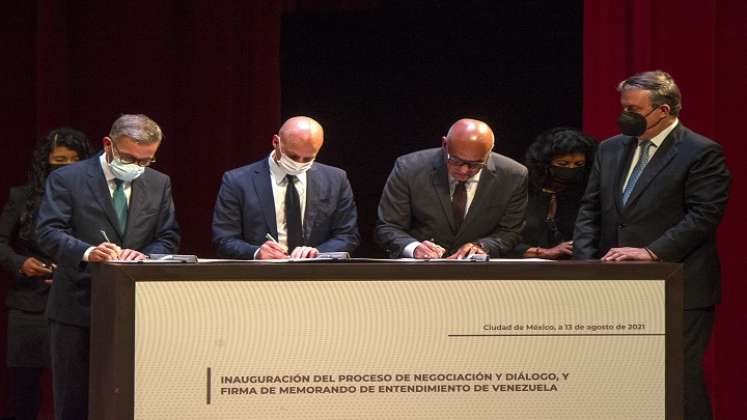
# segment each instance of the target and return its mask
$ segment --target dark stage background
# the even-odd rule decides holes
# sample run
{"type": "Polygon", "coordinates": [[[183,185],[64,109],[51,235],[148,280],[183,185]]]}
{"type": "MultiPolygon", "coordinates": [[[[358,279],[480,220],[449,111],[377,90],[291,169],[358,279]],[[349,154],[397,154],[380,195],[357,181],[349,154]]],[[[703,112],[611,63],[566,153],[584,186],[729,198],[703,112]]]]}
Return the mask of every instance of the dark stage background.
{"type": "Polygon", "coordinates": [[[283,18],[281,53],[282,117],[308,113],[323,123],[326,141],[318,160],[345,169],[348,173],[358,206],[362,244],[356,253],[360,256],[385,256],[371,240],[380,193],[397,156],[424,148],[439,146],[450,125],[460,117],[471,116],[488,122],[497,136],[495,150],[522,162],[526,147],[540,131],[558,125],[581,126],[581,94],[582,2],[523,2],[519,5],[507,2],[483,1],[466,6],[408,7],[389,7],[368,12],[298,13],[283,18]]]}
{"type": "MultiPolygon", "coordinates": [[[[357,255],[381,255],[370,241],[378,196],[396,155],[437,145],[451,123],[462,115],[485,119],[497,133],[496,150],[521,161],[526,146],[539,131],[558,125],[582,126],[600,139],[613,134],[619,108],[615,84],[630,73],[660,67],[674,74],[684,92],[683,123],[723,143],[734,178],[732,197],[720,235],[724,272],[724,303],[719,308],[713,348],[708,359],[709,379],[719,420],[743,418],[747,403],[741,395],[747,339],[742,328],[747,322],[741,303],[747,289],[740,277],[739,239],[745,230],[745,170],[740,160],[746,150],[739,131],[747,68],[743,22],[747,7],[737,0],[685,1],[604,0],[574,1],[350,1],[340,0],[232,1],[164,0],[108,2],[78,2],[71,0],[6,1],[0,23],[0,46],[3,53],[2,123],[5,164],[0,181],[0,200],[5,200],[9,186],[22,184],[34,141],[53,127],[69,125],[87,132],[97,145],[118,113],[144,112],[160,123],[166,135],[156,167],[172,176],[178,218],[184,231],[182,252],[211,257],[210,226],[213,203],[223,172],[267,156],[271,139],[283,117],[298,114],[312,115],[324,125],[327,139],[318,160],[348,170],[359,208],[359,223],[364,242],[357,255]]],[[[0,416],[7,414],[5,374],[0,376],[0,416]]],[[[0,334],[4,337],[4,319],[0,319],[0,334]]]]}

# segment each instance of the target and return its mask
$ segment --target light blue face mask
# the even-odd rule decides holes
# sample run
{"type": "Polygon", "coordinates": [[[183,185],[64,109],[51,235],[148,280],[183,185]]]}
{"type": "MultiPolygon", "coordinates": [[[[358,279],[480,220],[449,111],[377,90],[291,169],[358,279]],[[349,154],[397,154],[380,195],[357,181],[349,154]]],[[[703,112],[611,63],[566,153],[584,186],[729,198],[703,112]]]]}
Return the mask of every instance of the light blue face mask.
{"type": "Polygon", "coordinates": [[[145,167],[142,167],[136,164],[124,164],[115,158],[109,163],[109,167],[112,173],[116,178],[126,182],[130,182],[134,180],[140,176],[145,171],[145,167]]]}
{"type": "Polygon", "coordinates": [[[112,157],[111,162],[108,163],[110,169],[115,178],[119,179],[125,182],[130,182],[136,179],[145,171],[145,167],[141,166],[136,163],[123,163],[118,157],[114,155],[114,148],[112,143],[112,157]]]}

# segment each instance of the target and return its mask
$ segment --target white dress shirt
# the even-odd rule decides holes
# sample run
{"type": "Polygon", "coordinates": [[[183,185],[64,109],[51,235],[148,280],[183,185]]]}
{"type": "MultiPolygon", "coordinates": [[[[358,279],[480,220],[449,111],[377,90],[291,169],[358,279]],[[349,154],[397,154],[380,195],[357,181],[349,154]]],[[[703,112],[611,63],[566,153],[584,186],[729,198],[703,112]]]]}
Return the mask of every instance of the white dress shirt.
{"type": "MultiPolygon", "coordinates": [[[[286,177],[287,172],[277,164],[273,158],[273,151],[268,158],[273,195],[274,199],[276,220],[278,235],[277,239],[279,243],[287,248],[287,224],[285,212],[285,196],[288,184],[286,177]]],[[[296,175],[295,187],[299,195],[302,225],[304,220],[306,203],[307,177],[306,172],[296,175]]]]}
{"type": "MultiPolygon", "coordinates": [[[[657,135],[650,140],[652,145],[649,149],[649,163],[655,153],[659,148],[665,139],[678,124],[678,119],[676,118],[674,122],[657,135]]],[[[633,170],[640,158],[641,149],[640,147],[636,147],[633,158],[630,165],[621,191],[624,191],[633,170]]]]}
{"type": "MultiPolygon", "coordinates": [[[[106,153],[102,153],[99,158],[100,162],[109,190],[110,195],[110,199],[113,199],[113,195],[116,188],[115,177],[112,173],[106,160],[106,153]]],[[[127,203],[129,208],[132,186],[132,182],[123,182],[123,188],[127,203]]],[[[83,261],[88,261],[89,253],[96,247],[89,247],[85,252],[83,256],[83,261]]],[[[103,236],[100,240],[104,241],[103,236]]]]}

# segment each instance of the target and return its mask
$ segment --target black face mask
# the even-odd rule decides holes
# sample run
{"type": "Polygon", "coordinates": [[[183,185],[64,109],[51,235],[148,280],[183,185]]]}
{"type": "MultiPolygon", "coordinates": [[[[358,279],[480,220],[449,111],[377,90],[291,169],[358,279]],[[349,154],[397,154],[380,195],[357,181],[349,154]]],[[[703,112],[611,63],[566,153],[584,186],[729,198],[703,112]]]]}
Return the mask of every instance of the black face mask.
{"type": "Polygon", "coordinates": [[[48,175],[55,170],[65,166],[67,166],[67,164],[55,164],[49,163],[47,169],[47,175],[48,175]]]}
{"type": "Polygon", "coordinates": [[[583,181],[585,174],[585,167],[569,167],[549,166],[549,172],[553,182],[564,185],[572,185],[581,183],[583,181]]]}
{"type": "Polygon", "coordinates": [[[624,111],[618,118],[617,122],[622,134],[633,137],[637,137],[643,134],[648,127],[645,117],[651,114],[656,108],[655,108],[644,115],[630,111],[624,111]]]}

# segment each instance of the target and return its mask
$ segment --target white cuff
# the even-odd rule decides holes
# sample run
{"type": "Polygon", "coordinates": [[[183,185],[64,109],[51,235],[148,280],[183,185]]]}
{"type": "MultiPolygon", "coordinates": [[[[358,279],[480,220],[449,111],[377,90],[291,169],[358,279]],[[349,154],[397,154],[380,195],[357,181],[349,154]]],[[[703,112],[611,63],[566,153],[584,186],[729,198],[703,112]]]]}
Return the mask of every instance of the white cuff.
{"type": "Polygon", "coordinates": [[[402,256],[405,258],[414,258],[414,250],[422,243],[418,241],[414,241],[405,246],[405,247],[402,252],[402,256]]]}
{"type": "Polygon", "coordinates": [[[90,253],[96,248],[94,247],[89,247],[85,252],[82,259],[84,262],[88,262],[90,253]]]}

